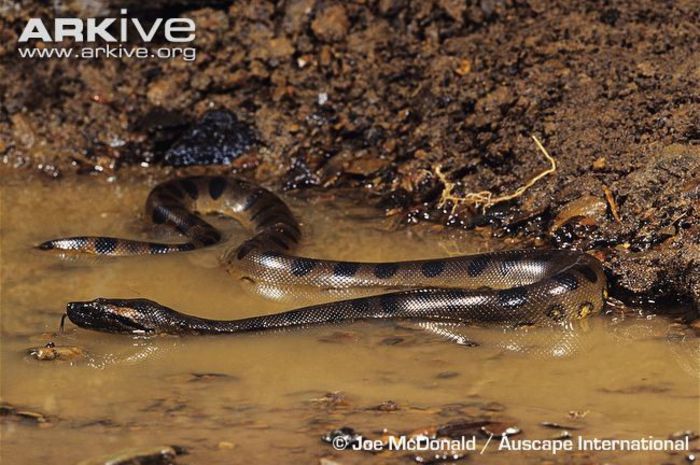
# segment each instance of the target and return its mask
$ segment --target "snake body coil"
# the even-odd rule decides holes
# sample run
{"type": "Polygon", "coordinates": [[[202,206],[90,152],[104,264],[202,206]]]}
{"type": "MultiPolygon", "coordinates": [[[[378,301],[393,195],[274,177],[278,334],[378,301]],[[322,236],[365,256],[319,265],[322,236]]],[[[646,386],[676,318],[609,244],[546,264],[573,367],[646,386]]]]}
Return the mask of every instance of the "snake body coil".
{"type": "Polygon", "coordinates": [[[182,252],[212,245],[221,241],[221,233],[195,213],[221,212],[233,216],[253,232],[252,237],[227,253],[223,261],[227,271],[235,277],[279,285],[330,288],[374,287],[407,290],[317,305],[276,314],[229,321],[209,320],[180,313],[151,301],[140,299],[102,299],[68,304],[67,315],[78,326],[108,332],[188,334],[221,334],[366,319],[413,319],[452,322],[489,322],[566,326],[602,308],[606,291],[605,276],[598,260],[586,254],[569,251],[545,250],[519,250],[418,261],[370,263],[322,260],[292,255],[301,237],[299,224],[285,203],[274,194],[248,181],[235,178],[201,176],[171,180],[156,186],[147,197],[146,210],[153,223],[170,225],[188,239],[185,243],[173,244],[106,237],[73,237],[44,242],[38,248],[115,256],[182,252]]]}

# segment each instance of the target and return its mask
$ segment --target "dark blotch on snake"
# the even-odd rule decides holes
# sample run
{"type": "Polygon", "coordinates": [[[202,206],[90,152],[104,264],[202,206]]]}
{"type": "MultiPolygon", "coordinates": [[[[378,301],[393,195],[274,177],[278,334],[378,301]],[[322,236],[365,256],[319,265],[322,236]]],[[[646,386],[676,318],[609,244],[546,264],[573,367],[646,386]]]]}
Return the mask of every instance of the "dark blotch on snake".
{"type": "Polygon", "coordinates": [[[299,236],[295,233],[285,224],[276,225],[275,231],[282,236],[286,237],[290,242],[295,243],[298,241],[299,236]]]}
{"type": "Polygon", "coordinates": [[[248,196],[245,201],[243,206],[243,210],[246,211],[253,207],[262,196],[264,195],[265,191],[261,189],[257,190],[248,196]]]}
{"type": "Polygon", "coordinates": [[[301,277],[305,276],[313,270],[316,265],[316,261],[305,258],[296,258],[292,263],[291,268],[291,272],[294,276],[301,277]]]}
{"type": "Polygon", "coordinates": [[[173,198],[177,200],[180,200],[184,198],[184,194],[183,193],[176,184],[171,184],[167,187],[165,192],[173,198]]]}
{"type": "Polygon", "coordinates": [[[432,261],[421,264],[421,271],[423,275],[430,278],[435,277],[439,275],[444,271],[445,267],[445,263],[442,261],[432,261]]]}
{"type": "Polygon", "coordinates": [[[593,311],[595,307],[594,306],[592,302],[588,301],[584,301],[579,307],[579,316],[584,317],[582,316],[587,316],[589,313],[593,311]]]}
{"type": "Polygon", "coordinates": [[[559,304],[555,304],[548,307],[546,311],[546,316],[555,322],[559,322],[563,320],[565,316],[565,309],[563,305],[559,304]]]}
{"type": "Polygon", "coordinates": [[[150,243],[149,246],[149,253],[152,254],[164,254],[168,252],[169,248],[168,246],[164,244],[154,243],[150,243]]]}
{"type": "Polygon", "coordinates": [[[350,301],[350,305],[354,311],[361,314],[365,314],[369,311],[370,307],[370,299],[366,298],[358,298],[350,301]]]}
{"type": "Polygon", "coordinates": [[[333,274],[338,277],[352,277],[359,269],[359,265],[354,263],[348,263],[340,262],[335,265],[333,270],[333,274]]]}
{"type": "Polygon", "coordinates": [[[398,312],[400,308],[399,302],[396,297],[390,294],[379,296],[380,305],[383,311],[388,314],[393,314],[398,312]]]}
{"type": "Polygon", "coordinates": [[[250,216],[250,220],[257,223],[258,218],[264,213],[272,206],[270,205],[262,205],[255,213],[250,216]]]}
{"type": "Polygon", "coordinates": [[[569,291],[572,291],[578,288],[579,284],[578,280],[574,274],[570,272],[565,272],[557,274],[553,278],[554,280],[569,291]]]}
{"type": "Polygon", "coordinates": [[[520,287],[517,287],[509,289],[505,289],[498,292],[498,303],[504,307],[511,308],[516,308],[521,306],[527,303],[527,292],[524,288],[520,287]]]}
{"type": "Polygon", "coordinates": [[[215,244],[219,242],[221,238],[219,233],[215,231],[210,231],[202,235],[197,238],[203,246],[207,246],[215,244]]]}
{"type": "Polygon", "coordinates": [[[97,238],[95,241],[95,249],[97,253],[104,254],[110,254],[114,252],[117,246],[117,240],[112,238],[106,238],[97,238]]]}
{"type": "Polygon", "coordinates": [[[487,257],[481,256],[470,260],[467,269],[468,273],[470,277],[476,277],[483,273],[488,266],[490,261],[487,257]]]}
{"type": "Polygon", "coordinates": [[[384,264],[379,264],[374,267],[374,274],[377,278],[382,279],[386,279],[391,277],[395,275],[399,268],[398,264],[390,263],[384,264]]]}
{"type": "Polygon", "coordinates": [[[285,224],[285,219],[280,216],[279,212],[272,211],[271,213],[265,215],[259,219],[255,221],[256,225],[256,228],[260,229],[262,228],[266,228],[280,224],[285,224]]]}
{"type": "Polygon", "coordinates": [[[288,244],[280,237],[276,236],[271,236],[269,239],[270,241],[279,247],[284,250],[288,250],[289,248],[288,244]]]}
{"type": "Polygon", "coordinates": [[[198,189],[195,183],[188,179],[184,179],[180,181],[180,185],[183,189],[188,195],[191,199],[196,200],[199,194],[198,189]]]}
{"type": "Polygon", "coordinates": [[[499,269],[502,276],[507,276],[511,271],[517,267],[519,262],[515,260],[504,259],[499,265],[499,269]]]}
{"type": "Polygon", "coordinates": [[[215,177],[210,180],[209,186],[209,193],[212,199],[216,200],[221,196],[225,188],[226,188],[227,182],[223,177],[215,177]]]}
{"type": "Polygon", "coordinates": [[[256,246],[254,242],[248,241],[246,241],[239,247],[236,256],[237,259],[240,260],[244,259],[256,246]]]}
{"type": "Polygon", "coordinates": [[[166,213],[165,212],[161,206],[157,206],[153,209],[152,214],[152,219],[153,223],[158,224],[162,224],[166,221],[167,217],[166,213]]]}
{"type": "Polygon", "coordinates": [[[597,283],[598,277],[594,270],[588,266],[584,264],[579,264],[572,267],[572,271],[573,270],[577,272],[584,276],[588,281],[592,283],[597,283]]]}
{"type": "Polygon", "coordinates": [[[264,259],[277,259],[283,256],[284,255],[279,252],[275,251],[265,251],[261,253],[261,257],[264,259]]]}

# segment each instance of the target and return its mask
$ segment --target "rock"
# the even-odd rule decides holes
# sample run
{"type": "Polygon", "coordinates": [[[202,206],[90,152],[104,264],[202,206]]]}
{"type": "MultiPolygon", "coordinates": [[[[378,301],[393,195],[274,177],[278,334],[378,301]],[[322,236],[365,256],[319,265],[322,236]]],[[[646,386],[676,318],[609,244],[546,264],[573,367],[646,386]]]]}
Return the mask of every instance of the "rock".
{"type": "Polygon", "coordinates": [[[346,36],[350,26],[350,22],[347,16],[346,10],[342,4],[337,4],[324,8],[312,22],[311,27],[313,32],[318,39],[327,42],[333,42],[342,40],[346,36]]]}
{"type": "Polygon", "coordinates": [[[229,164],[250,149],[255,142],[255,137],[252,129],[247,125],[239,121],[234,114],[226,110],[215,110],[205,114],[201,120],[184,133],[166,153],[164,159],[165,165],[178,166],[224,164],[229,164]]]}

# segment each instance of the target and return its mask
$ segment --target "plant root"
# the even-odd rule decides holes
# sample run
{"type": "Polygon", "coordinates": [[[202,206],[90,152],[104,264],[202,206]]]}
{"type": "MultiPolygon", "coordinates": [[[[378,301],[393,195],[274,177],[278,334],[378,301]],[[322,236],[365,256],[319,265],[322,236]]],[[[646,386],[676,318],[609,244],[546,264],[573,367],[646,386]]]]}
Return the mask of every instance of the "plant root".
{"type": "Polygon", "coordinates": [[[461,195],[457,195],[453,192],[457,184],[448,180],[440,165],[435,167],[434,173],[444,186],[441,196],[438,203],[438,208],[443,208],[449,204],[451,207],[451,215],[454,215],[458,208],[465,205],[476,209],[480,209],[484,212],[496,204],[514,199],[523,195],[527,190],[544,177],[555,172],[557,168],[556,160],[550,155],[537,138],[533,135],[531,136],[539,150],[550,164],[550,166],[532,178],[513,192],[509,194],[499,196],[495,196],[491,191],[471,192],[461,195]]]}

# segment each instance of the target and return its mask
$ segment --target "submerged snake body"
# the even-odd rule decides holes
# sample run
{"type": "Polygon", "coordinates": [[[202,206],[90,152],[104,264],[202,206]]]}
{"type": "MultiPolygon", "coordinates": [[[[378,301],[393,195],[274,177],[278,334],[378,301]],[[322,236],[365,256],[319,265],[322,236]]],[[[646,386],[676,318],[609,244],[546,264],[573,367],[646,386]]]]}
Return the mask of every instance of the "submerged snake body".
{"type": "Polygon", "coordinates": [[[88,302],[73,302],[68,305],[67,314],[70,320],[81,327],[112,332],[195,334],[232,333],[364,319],[413,319],[458,322],[494,322],[565,326],[602,308],[606,290],[605,277],[599,262],[589,255],[570,251],[519,250],[427,260],[401,262],[369,263],[322,260],[292,255],[301,237],[300,226],[285,203],[271,192],[243,179],[200,176],[167,181],[155,187],[147,198],[146,211],[153,222],[173,227],[187,238],[187,243],[172,244],[105,237],[74,237],[44,242],[38,248],[108,255],[162,254],[192,250],[221,242],[221,233],[195,213],[219,212],[231,215],[253,231],[253,236],[225,255],[224,266],[235,277],[278,285],[329,288],[373,287],[408,290],[317,305],[281,313],[229,321],[209,320],[180,313],[151,301],[140,299],[99,299],[88,302]]]}

